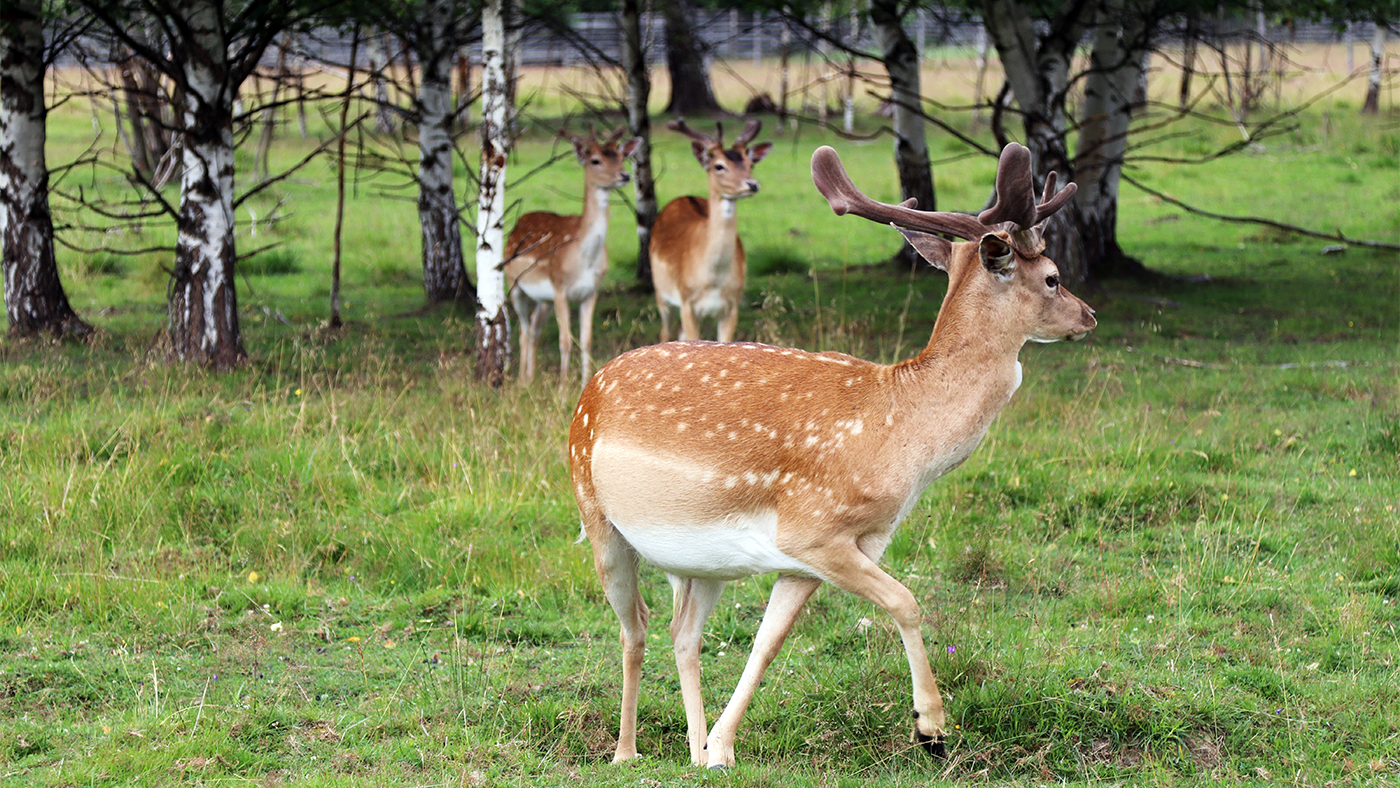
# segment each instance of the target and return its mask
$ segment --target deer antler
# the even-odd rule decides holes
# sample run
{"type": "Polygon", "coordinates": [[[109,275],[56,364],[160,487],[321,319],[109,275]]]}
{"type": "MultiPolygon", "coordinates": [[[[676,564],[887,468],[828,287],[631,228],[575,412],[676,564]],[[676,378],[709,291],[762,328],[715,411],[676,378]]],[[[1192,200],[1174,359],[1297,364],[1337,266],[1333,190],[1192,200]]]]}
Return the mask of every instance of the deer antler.
{"type": "Polygon", "coordinates": [[[683,119],[678,118],[667,123],[667,127],[672,130],[684,134],[694,140],[707,146],[711,145],[722,146],[718,138],[713,138],[709,136],[690,128],[683,119]]]}
{"type": "Polygon", "coordinates": [[[1038,206],[1035,198],[1030,150],[1017,143],[1008,143],[1000,156],[996,180],[997,203],[978,215],[979,222],[993,227],[1008,222],[1018,231],[1023,232],[1034,228],[1065,205],[1075,194],[1077,186],[1071,182],[1057,194],[1055,190],[1057,177],[1053,170],[1047,176],[1043,195],[1038,206]]]}
{"type": "Polygon", "coordinates": [[[815,151],[812,158],[812,177],[815,185],[837,215],[851,214],[879,222],[923,232],[946,233],[969,240],[976,240],[992,230],[969,214],[921,211],[914,209],[914,199],[895,205],[877,202],[863,194],[849,178],[835,150],[828,146],[822,146],[815,151]]]}
{"type": "Polygon", "coordinates": [[[609,136],[603,144],[606,145],[616,144],[628,130],[628,127],[625,123],[617,127],[609,136]]]}
{"type": "Polygon", "coordinates": [[[748,122],[744,130],[735,140],[735,147],[744,146],[756,138],[762,127],[762,120],[755,119],[748,122]]]}

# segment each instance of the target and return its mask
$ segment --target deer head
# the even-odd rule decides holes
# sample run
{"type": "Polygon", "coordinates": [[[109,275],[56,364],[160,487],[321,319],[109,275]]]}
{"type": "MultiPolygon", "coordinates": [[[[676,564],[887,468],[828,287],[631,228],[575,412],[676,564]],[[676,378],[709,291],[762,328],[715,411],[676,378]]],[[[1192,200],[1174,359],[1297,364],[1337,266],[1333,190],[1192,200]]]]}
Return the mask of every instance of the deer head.
{"type": "Polygon", "coordinates": [[[613,189],[619,188],[629,183],[631,177],[626,168],[626,161],[640,146],[641,138],[631,138],[619,148],[618,144],[629,128],[625,125],[620,125],[602,142],[597,139],[595,130],[590,123],[588,137],[575,136],[562,129],[558,132],[559,136],[571,142],[579,164],[585,168],[586,185],[590,188],[613,189]]]}
{"type": "Polygon", "coordinates": [[[691,138],[692,153],[709,175],[711,198],[718,196],[725,199],[737,199],[754,195],[759,191],[759,183],[751,177],[753,167],[764,158],[771,148],[773,143],[764,142],[749,148],[749,144],[761,130],[761,120],[750,120],[729,150],[724,147],[722,139],[723,130],[722,124],[716,123],[716,135],[712,137],[690,128],[682,118],[668,122],[667,127],[691,138]]]}

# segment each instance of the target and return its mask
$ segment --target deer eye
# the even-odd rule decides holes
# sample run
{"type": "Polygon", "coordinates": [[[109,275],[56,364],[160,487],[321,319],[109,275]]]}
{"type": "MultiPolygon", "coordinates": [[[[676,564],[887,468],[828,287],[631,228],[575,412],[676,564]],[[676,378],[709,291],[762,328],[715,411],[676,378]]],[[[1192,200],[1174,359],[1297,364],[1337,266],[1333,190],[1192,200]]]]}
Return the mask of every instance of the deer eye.
{"type": "Polygon", "coordinates": [[[1046,284],[1049,289],[1055,289],[1060,284],[1060,279],[1058,275],[1050,275],[1045,280],[1046,284]]]}
{"type": "Polygon", "coordinates": [[[726,169],[723,164],[715,164],[715,172],[724,172],[726,169]]]}

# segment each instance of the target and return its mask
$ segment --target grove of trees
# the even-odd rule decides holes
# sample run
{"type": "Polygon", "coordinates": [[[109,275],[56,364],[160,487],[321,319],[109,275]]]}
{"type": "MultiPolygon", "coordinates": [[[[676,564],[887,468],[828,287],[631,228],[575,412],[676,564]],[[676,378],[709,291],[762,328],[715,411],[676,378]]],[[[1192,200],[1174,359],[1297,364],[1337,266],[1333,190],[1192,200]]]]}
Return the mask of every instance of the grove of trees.
{"type": "MultiPolygon", "coordinates": [[[[710,84],[711,51],[696,27],[697,12],[730,9],[732,19],[779,18],[785,69],[791,40],[801,40],[844,77],[848,116],[859,88],[884,99],[902,199],[936,209],[935,177],[926,136],[933,126],[958,136],[970,152],[993,156],[1013,136],[1031,148],[1038,185],[1051,173],[1079,185],[1078,194],[1045,235],[1068,284],[1081,289],[1115,277],[1151,278],[1150,262],[1131,259],[1118,244],[1117,214],[1122,167],[1140,146],[1133,122],[1147,102],[1141,88],[1149,56],[1168,47],[1181,72],[1180,99],[1159,126],[1218,100],[1245,133],[1241,147],[1281,127],[1264,103],[1271,68],[1281,68],[1281,50],[1263,34],[1266,19],[1324,20],[1340,30],[1359,22],[1373,28],[1365,112],[1377,112],[1380,104],[1384,43],[1400,15],[1395,0],[1234,1],[1207,5],[1185,0],[988,0],[936,7],[913,0],[866,0],[735,3],[719,0],[702,9],[684,1],[513,5],[506,0],[406,0],[394,3],[322,0],[9,0],[0,11],[0,211],[6,315],[11,334],[83,337],[93,330],[67,302],[55,257],[55,229],[49,206],[50,173],[60,169],[45,156],[46,76],[60,57],[84,64],[102,83],[129,159],[121,165],[131,195],[84,195],[81,210],[110,223],[168,221],[178,230],[170,253],[166,338],[170,359],[222,370],[247,361],[239,324],[235,212],[242,201],[289,175],[266,171],[275,110],[296,105],[304,135],[306,106],[344,106],[335,139],[319,145],[311,157],[329,155],[396,172],[417,185],[425,301],[476,308],[478,376],[499,384],[509,360],[501,254],[506,210],[505,167],[517,123],[513,56],[536,30],[569,33],[573,10],[615,13],[625,44],[611,56],[575,30],[571,40],[581,56],[623,86],[613,105],[592,109],[621,112],[643,144],[634,158],[639,283],[650,286],[649,231],[657,209],[650,151],[650,64],[661,61],[641,27],[648,7],[664,18],[664,63],[671,75],[668,114],[693,116],[724,113],[710,84]],[[946,20],[985,19],[986,41],[997,54],[1004,82],[979,94],[975,107],[941,107],[927,99],[921,81],[922,22],[929,14],[946,20]],[[1247,23],[1242,64],[1206,28],[1229,17],[1247,23]],[[949,120],[958,111],[989,118],[996,146],[981,144],[949,120]],[[304,66],[315,56],[322,71],[343,76],[344,93],[308,87],[304,66]],[[234,152],[262,122],[254,173],[238,173],[234,152]],[[453,176],[470,140],[479,140],[480,162],[465,187],[453,176]],[[351,97],[373,106],[374,130],[364,133],[348,114],[351,97]],[[462,228],[475,241],[475,284],[469,276],[462,228]],[[471,85],[471,55],[479,47],[480,84],[471,85]],[[1208,55],[1218,60],[1218,79],[1204,80],[1208,55]],[[859,59],[879,63],[883,73],[858,73],[859,59]],[[416,154],[396,154],[396,142],[412,141],[416,154]],[[172,200],[166,182],[179,184],[172,200]]],[[[753,107],[788,113],[785,94],[753,107]]],[[[818,117],[802,120],[826,123],[826,81],[818,117]]],[[[907,266],[918,260],[907,245],[898,255],[907,266]]]]}

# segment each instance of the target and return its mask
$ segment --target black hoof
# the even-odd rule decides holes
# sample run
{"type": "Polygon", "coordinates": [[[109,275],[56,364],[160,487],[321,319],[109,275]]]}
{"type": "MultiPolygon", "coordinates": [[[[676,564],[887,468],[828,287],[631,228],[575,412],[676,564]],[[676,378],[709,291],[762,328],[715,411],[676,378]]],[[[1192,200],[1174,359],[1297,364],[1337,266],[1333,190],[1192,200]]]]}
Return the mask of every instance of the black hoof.
{"type": "Polygon", "coordinates": [[[921,733],[916,730],[914,735],[916,742],[920,744],[931,756],[937,759],[942,760],[946,758],[946,749],[945,740],[940,737],[929,736],[921,733]]]}
{"type": "Polygon", "coordinates": [[[706,767],[711,771],[716,771],[720,772],[727,771],[729,767],[723,764],[716,764],[706,767]]]}

